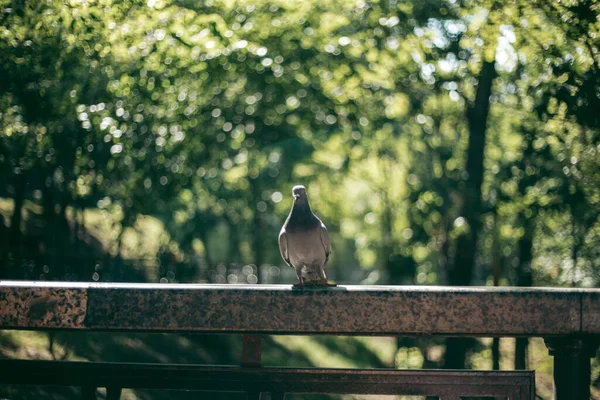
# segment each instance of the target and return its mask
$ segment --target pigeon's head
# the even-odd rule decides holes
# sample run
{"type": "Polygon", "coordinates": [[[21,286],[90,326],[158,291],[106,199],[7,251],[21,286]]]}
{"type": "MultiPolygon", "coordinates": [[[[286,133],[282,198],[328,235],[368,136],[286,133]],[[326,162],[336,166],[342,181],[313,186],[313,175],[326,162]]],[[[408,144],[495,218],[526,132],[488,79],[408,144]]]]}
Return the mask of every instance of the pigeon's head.
{"type": "Polygon", "coordinates": [[[306,191],[305,187],[301,185],[298,185],[293,187],[292,193],[294,198],[295,203],[302,203],[307,201],[307,198],[306,191]]]}

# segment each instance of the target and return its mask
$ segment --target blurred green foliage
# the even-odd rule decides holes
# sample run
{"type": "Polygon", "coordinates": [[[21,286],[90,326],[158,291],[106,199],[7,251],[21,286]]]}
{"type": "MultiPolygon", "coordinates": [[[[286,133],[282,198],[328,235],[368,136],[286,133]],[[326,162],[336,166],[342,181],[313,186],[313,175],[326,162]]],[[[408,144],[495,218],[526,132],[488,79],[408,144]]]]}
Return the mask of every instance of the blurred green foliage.
{"type": "MultiPolygon", "coordinates": [[[[0,21],[0,188],[4,197],[14,199],[12,209],[1,222],[12,243],[3,247],[5,275],[23,277],[23,254],[29,253],[24,235],[36,235],[22,216],[26,200],[41,206],[35,244],[44,258],[71,249],[85,226],[84,209],[107,209],[115,231],[104,250],[121,257],[124,233],[145,215],[158,218],[165,230],[160,253],[190,267],[185,279],[226,280],[228,263],[249,266],[250,283],[271,276],[255,268],[281,265],[274,238],[291,202],[288,193],[293,184],[306,183],[315,209],[324,218],[335,239],[332,266],[339,281],[447,283],[459,238],[481,225],[471,282],[490,283],[494,264],[499,266],[501,283],[518,284],[521,276],[533,271],[529,284],[589,286],[598,283],[600,230],[598,215],[600,196],[599,147],[598,3],[586,1],[552,2],[440,1],[411,2],[385,1],[180,1],[152,0],[147,1],[4,1],[0,21]],[[476,109],[478,80],[486,61],[495,65],[486,127],[481,203],[474,218],[463,208],[475,194],[470,192],[466,152],[470,141],[469,110],[476,109]],[[197,259],[209,270],[222,262],[226,271],[199,274],[197,259]],[[349,273],[362,266],[372,273],[349,273]]],[[[65,270],[47,274],[36,266],[28,277],[62,278],[65,270]]],[[[131,279],[123,270],[94,279],[131,279]]],[[[90,279],[93,271],[79,271],[79,279],[90,279]]]]}

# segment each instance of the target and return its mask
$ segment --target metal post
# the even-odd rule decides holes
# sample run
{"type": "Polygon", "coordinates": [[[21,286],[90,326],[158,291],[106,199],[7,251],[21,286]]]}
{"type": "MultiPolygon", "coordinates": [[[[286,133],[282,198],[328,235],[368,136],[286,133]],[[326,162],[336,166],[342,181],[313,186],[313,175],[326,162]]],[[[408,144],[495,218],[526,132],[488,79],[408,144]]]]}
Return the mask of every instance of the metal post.
{"type": "MultiPolygon", "coordinates": [[[[244,367],[250,367],[257,368],[261,366],[262,346],[262,339],[261,335],[244,334],[242,337],[242,358],[241,365],[244,367]]],[[[261,393],[252,391],[247,393],[247,400],[261,400],[261,393]]]]}
{"type": "Polygon", "coordinates": [[[577,337],[558,337],[554,338],[546,338],[545,342],[550,354],[554,357],[554,400],[590,400],[590,375],[591,371],[590,362],[590,358],[595,355],[599,343],[597,338],[577,337]]]}
{"type": "Polygon", "coordinates": [[[261,335],[243,334],[242,353],[242,360],[241,364],[245,367],[260,367],[261,363],[262,347],[262,339],[261,335]]]}
{"type": "MultiPolygon", "coordinates": [[[[242,361],[241,363],[243,367],[254,367],[256,368],[261,367],[262,345],[262,335],[243,334],[242,353],[242,361]]],[[[247,392],[247,400],[259,400],[263,398],[262,393],[256,392],[247,392]]],[[[270,392],[270,400],[284,400],[286,394],[277,392],[270,392]]]]}

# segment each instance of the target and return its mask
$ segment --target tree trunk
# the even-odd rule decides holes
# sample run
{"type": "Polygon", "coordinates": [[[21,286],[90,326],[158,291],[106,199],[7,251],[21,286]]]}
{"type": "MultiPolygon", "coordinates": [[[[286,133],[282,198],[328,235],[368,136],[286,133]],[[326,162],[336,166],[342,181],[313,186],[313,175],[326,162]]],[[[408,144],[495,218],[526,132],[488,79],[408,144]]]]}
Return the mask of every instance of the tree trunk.
{"type": "Polygon", "coordinates": [[[14,198],[14,206],[13,213],[11,217],[11,221],[10,228],[11,239],[15,245],[20,245],[21,238],[22,234],[21,228],[22,218],[22,210],[24,203],[25,197],[26,179],[23,174],[16,174],[14,178],[14,189],[15,193],[14,198]]]}
{"type": "Polygon", "coordinates": [[[451,285],[469,285],[471,282],[477,243],[481,226],[481,188],[483,180],[484,170],[483,166],[487,121],[490,106],[489,101],[493,80],[497,74],[493,62],[484,62],[479,78],[477,92],[474,104],[468,111],[469,133],[469,144],[467,152],[467,162],[466,166],[467,178],[465,184],[461,216],[464,218],[469,228],[468,232],[459,236],[455,258],[449,273],[449,280],[451,285]]]}
{"type": "Polygon", "coordinates": [[[262,213],[258,209],[258,205],[261,200],[260,191],[259,178],[250,179],[250,183],[252,194],[253,217],[252,232],[254,254],[254,259],[257,270],[256,272],[257,276],[257,283],[262,283],[261,270],[261,266],[264,262],[262,226],[262,213]]]}
{"type": "Polygon", "coordinates": [[[211,268],[213,264],[211,255],[210,250],[208,244],[208,233],[204,223],[195,225],[197,226],[196,231],[197,231],[204,248],[204,253],[205,271],[200,271],[199,278],[200,280],[205,279],[209,283],[214,283],[211,268]]]}
{"type": "Polygon", "coordinates": [[[8,278],[8,254],[9,246],[8,246],[9,228],[5,224],[4,217],[0,215],[0,279],[4,278],[8,278]]]}
{"type": "Polygon", "coordinates": [[[126,277],[125,265],[122,253],[123,243],[123,236],[125,231],[130,225],[131,220],[129,211],[125,208],[123,218],[120,225],[120,230],[116,239],[116,244],[117,246],[116,251],[115,262],[112,276],[112,280],[119,282],[120,281],[127,281],[129,277],[126,277]]]}
{"type": "Polygon", "coordinates": [[[58,217],[59,226],[66,236],[63,237],[70,237],[66,234],[71,231],[69,222],[67,216],[67,208],[72,200],[70,194],[65,190],[61,197],[60,210],[58,217]]]}
{"type": "MultiPolygon", "coordinates": [[[[523,216],[525,223],[525,232],[518,242],[519,262],[517,272],[517,286],[531,287],[533,283],[531,264],[533,256],[533,238],[534,230],[533,221],[523,216]]],[[[515,348],[515,369],[519,370],[523,370],[527,368],[527,356],[528,338],[517,338],[515,348]]]]}
{"type": "Polygon", "coordinates": [[[60,279],[64,278],[64,265],[57,260],[57,255],[62,252],[58,249],[59,241],[62,237],[56,223],[55,187],[53,177],[53,172],[48,171],[42,186],[42,201],[44,228],[42,238],[44,246],[44,252],[43,257],[46,263],[50,265],[53,276],[60,279]]]}
{"type": "Polygon", "coordinates": [[[573,242],[571,248],[571,258],[573,265],[571,271],[571,287],[577,287],[577,268],[579,253],[584,241],[584,234],[580,233],[583,231],[579,225],[578,220],[576,213],[580,210],[576,210],[574,206],[572,205],[569,207],[571,216],[571,235],[573,242]]]}
{"type": "Polygon", "coordinates": [[[233,221],[226,213],[224,216],[228,226],[229,230],[229,250],[228,252],[230,256],[229,260],[226,260],[230,263],[237,264],[242,264],[240,248],[240,241],[239,228],[238,224],[233,221]]]}
{"type": "MultiPolygon", "coordinates": [[[[502,259],[498,237],[498,233],[495,233],[494,237],[492,253],[493,253],[493,264],[492,268],[493,282],[494,286],[499,286],[499,282],[502,274],[502,259]]],[[[500,337],[494,337],[492,344],[492,370],[500,370],[500,337]]],[[[494,217],[496,226],[496,214],[494,217]]]]}
{"type": "Polygon", "coordinates": [[[26,178],[24,174],[20,173],[15,175],[14,180],[14,188],[15,192],[14,199],[14,209],[11,218],[9,234],[10,238],[10,250],[12,250],[14,257],[14,264],[12,269],[7,271],[8,278],[17,279],[23,275],[20,270],[21,266],[22,250],[22,236],[23,234],[21,230],[22,218],[22,211],[25,198],[26,183],[26,178]]]}
{"type": "MultiPolygon", "coordinates": [[[[467,153],[466,171],[467,175],[464,190],[462,209],[461,214],[469,228],[468,232],[458,237],[455,257],[448,274],[450,285],[459,286],[470,285],[475,262],[476,248],[481,226],[481,189],[484,173],[483,167],[487,122],[490,106],[489,98],[491,94],[493,81],[497,74],[494,61],[484,61],[479,75],[477,91],[473,105],[469,108],[467,115],[469,130],[469,143],[467,153]]],[[[464,340],[458,339],[447,340],[447,349],[445,363],[445,368],[465,368],[465,362],[466,346],[464,340]]]]}
{"type": "Polygon", "coordinates": [[[390,269],[392,263],[393,249],[392,245],[393,239],[393,216],[391,207],[386,190],[385,189],[380,192],[382,199],[381,233],[381,254],[380,252],[382,270],[390,269]]]}

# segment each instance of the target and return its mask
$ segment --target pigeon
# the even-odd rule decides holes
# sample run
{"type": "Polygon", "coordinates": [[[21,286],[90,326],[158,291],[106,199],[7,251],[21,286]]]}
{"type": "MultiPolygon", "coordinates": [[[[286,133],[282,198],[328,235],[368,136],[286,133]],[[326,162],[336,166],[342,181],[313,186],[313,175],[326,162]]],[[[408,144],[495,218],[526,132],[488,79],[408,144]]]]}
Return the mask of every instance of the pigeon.
{"type": "Polygon", "coordinates": [[[314,215],[310,207],[305,187],[299,185],[293,187],[292,193],[294,200],[291,210],[279,234],[279,246],[282,257],[287,264],[295,270],[298,280],[297,286],[316,285],[336,286],[328,283],[324,268],[328,261],[331,251],[331,244],[327,229],[318,217],[314,215]]]}

